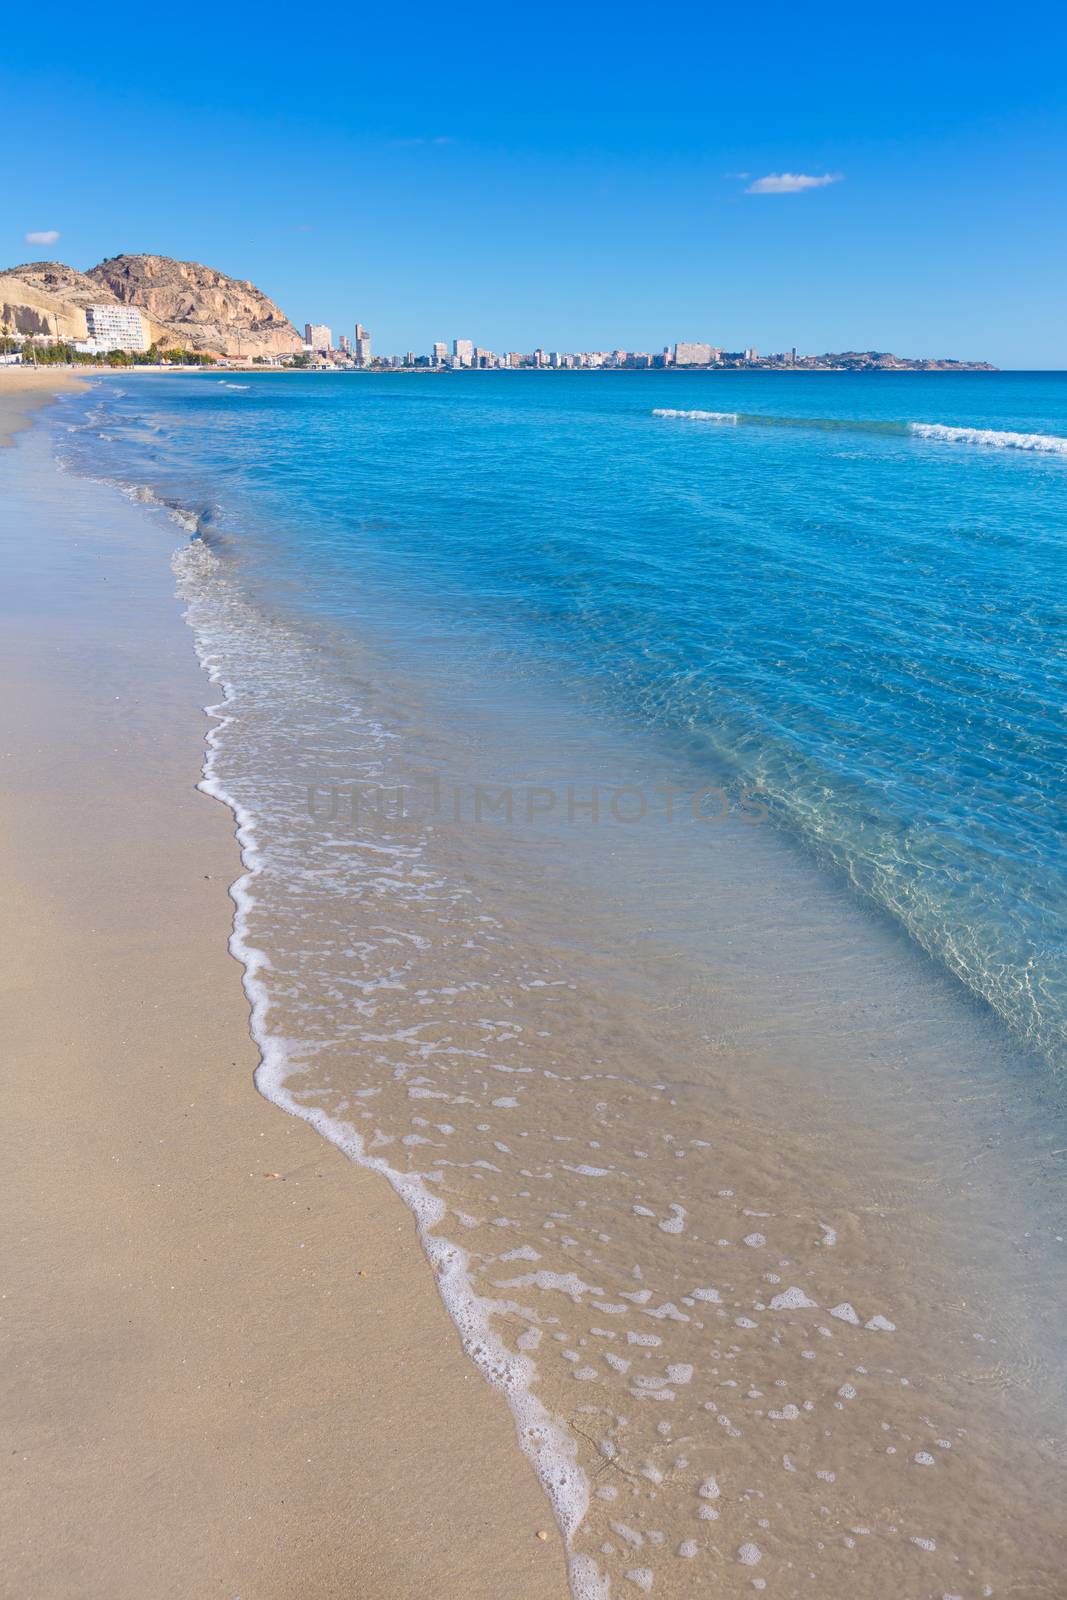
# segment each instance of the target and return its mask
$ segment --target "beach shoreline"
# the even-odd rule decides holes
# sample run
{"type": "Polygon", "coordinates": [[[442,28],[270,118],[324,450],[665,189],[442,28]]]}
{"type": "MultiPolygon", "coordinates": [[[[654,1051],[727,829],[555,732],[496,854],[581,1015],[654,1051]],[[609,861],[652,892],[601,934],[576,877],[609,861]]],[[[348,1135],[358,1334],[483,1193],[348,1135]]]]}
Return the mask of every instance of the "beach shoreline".
{"type": "MultiPolygon", "coordinates": [[[[1033,1066],[895,928],[869,916],[769,828],[707,834],[696,815],[671,827],[555,826],[472,825],[454,802],[361,806],[365,787],[510,775],[558,782],[563,751],[572,798],[624,775],[623,795],[699,793],[713,767],[675,751],[665,792],[662,746],[525,683],[484,685],[483,641],[450,642],[400,618],[406,655],[383,647],[373,559],[359,565],[354,626],[315,627],[298,600],[319,575],[334,512],[307,483],[281,504],[295,546],[276,569],[264,563],[271,524],[240,483],[322,443],[308,387],[258,418],[243,384],[96,386],[0,457],[8,519],[6,612],[11,900],[23,943],[8,972],[23,1013],[12,1092],[12,1435],[30,1447],[10,1462],[19,1593],[41,1588],[40,1506],[75,1505],[77,1524],[43,1574],[49,1593],[303,1595],[563,1595],[566,1580],[549,1502],[567,1536],[573,1594],[587,1600],[621,1584],[690,1594],[713,1564],[723,1594],[747,1594],[753,1552],[789,1594],[794,1567],[828,1595],[878,1596],[921,1583],[975,1600],[1019,1581],[1002,1528],[1025,1526],[1027,1580],[1041,1588],[1063,1564],[1050,1419],[1059,1414],[1055,1124],[1039,1121],[1033,1066]],[[361,803],[346,821],[339,794],[358,779],[361,803]]],[[[366,499],[352,461],[378,472],[363,555],[379,540],[395,585],[398,529],[415,539],[421,517],[395,482],[375,409],[349,403],[327,438],[345,442],[337,502],[348,519],[366,499]]],[[[638,441],[667,486],[686,465],[684,437],[646,422],[638,441]]],[[[566,450],[552,475],[562,527],[581,514],[566,494],[566,450]]],[[[432,543],[405,581],[436,581],[432,543]]],[[[446,542],[457,530],[434,513],[425,532],[446,542]]],[[[403,423],[392,465],[412,460],[403,423]]]]}
{"type": "Polygon", "coordinates": [[[84,380],[65,370],[60,372],[17,366],[2,366],[0,370],[0,448],[11,445],[15,435],[32,425],[34,414],[61,394],[75,392],[86,387],[84,380]]]}
{"type": "Polygon", "coordinates": [[[516,1444],[509,1410],[468,1364],[426,1267],[409,1214],[387,1185],[349,1163],[309,1128],[259,1097],[240,968],[226,950],[240,865],[230,813],[196,790],[210,698],[181,617],[160,525],[101,485],[73,485],[55,470],[43,432],[16,439],[52,395],[81,384],[66,374],[0,374],[0,430],[14,446],[0,456],[10,517],[5,635],[6,696],[3,879],[11,912],[3,975],[15,1019],[6,1088],[8,1200],[4,1382],[7,1452],[0,1547],[11,1592],[84,1600],[219,1594],[251,1600],[337,1596],[564,1596],[565,1569],[550,1510],[516,1444]]]}

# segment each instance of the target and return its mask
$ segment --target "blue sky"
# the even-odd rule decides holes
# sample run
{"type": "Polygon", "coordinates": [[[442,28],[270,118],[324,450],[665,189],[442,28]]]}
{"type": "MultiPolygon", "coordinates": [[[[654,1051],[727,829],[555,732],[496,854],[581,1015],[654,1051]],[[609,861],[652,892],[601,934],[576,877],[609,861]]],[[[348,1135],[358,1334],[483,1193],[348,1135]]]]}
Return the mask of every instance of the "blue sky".
{"type": "Polygon", "coordinates": [[[810,351],[866,347],[989,359],[1002,365],[1067,368],[1067,123],[1065,10],[1042,1],[1014,15],[1001,7],[853,7],[565,6],[400,6],[362,13],[338,6],[157,8],[97,14],[103,50],[84,10],[58,2],[42,20],[26,6],[7,22],[0,80],[4,145],[3,264],[54,256],[80,267],[127,250],[198,259],[256,282],[295,319],[370,325],[377,351],[426,349],[432,340],[466,336],[495,349],[658,348],[679,338],[810,351]],[[747,193],[756,180],[784,173],[839,179],[792,193],[747,193]],[[27,244],[24,235],[54,230],[55,244],[27,244]]]}

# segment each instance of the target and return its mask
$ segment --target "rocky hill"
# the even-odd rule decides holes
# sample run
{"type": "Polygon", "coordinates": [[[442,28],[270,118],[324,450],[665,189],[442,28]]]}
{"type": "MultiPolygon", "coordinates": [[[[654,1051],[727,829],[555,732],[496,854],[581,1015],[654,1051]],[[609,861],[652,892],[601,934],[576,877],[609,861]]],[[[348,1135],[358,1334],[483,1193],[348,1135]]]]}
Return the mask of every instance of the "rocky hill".
{"type": "Polygon", "coordinates": [[[303,349],[303,340],[280,308],[247,280],[237,280],[207,266],[154,255],[124,255],[106,260],[90,270],[87,276],[120,302],[137,307],[154,325],[166,330],[175,343],[185,348],[246,356],[288,353],[303,349]]]}
{"type": "Polygon", "coordinates": [[[246,357],[281,354],[302,350],[303,340],[278,306],[246,280],[237,280],[204,265],[153,255],[127,255],[108,259],[84,273],[57,262],[32,263],[0,271],[0,324],[13,332],[71,339],[86,338],[85,306],[93,304],[127,304],[137,307],[148,321],[150,338],[162,348],[176,347],[246,357]]]}
{"type": "Polygon", "coordinates": [[[69,339],[84,339],[87,333],[84,306],[91,304],[114,303],[117,298],[86,275],[58,262],[37,262],[0,271],[0,325],[12,333],[41,335],[69,339]]]}
{"type": "Polygon", "coordinates": [[[852,369],[888,371],[899,370],[955,370],[992,372],[999,370],[987,362],[970,362],[949,358],[916,358],[900,357],[888,352],[874,351],[860,352],[850,351],[827,355],[818,359],[824,363],[852,369]]]}

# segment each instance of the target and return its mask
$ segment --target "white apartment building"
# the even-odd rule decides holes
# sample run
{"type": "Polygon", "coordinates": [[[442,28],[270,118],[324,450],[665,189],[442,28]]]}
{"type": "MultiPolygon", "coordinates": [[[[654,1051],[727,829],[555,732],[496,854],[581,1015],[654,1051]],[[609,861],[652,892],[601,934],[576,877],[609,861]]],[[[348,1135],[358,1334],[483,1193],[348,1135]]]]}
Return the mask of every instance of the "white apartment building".
{"type": "Polygon", "coordinates": [[[371,337],[368,330],[361,324],[357,322],[354,328],[355,339],[354,352],[357,364],[361,366],[370,366],[372,359],[371,337]]]}
{"type": "Polygon", "coordinates": [[[329,351],[332,347],[332,330],[326,325],[305,323],[305,343],[312,351],[329,351]]]}
{"type": "Polygon", "coordinates": [[[473,341],[466,339],[453,339],[453,359],[455,364],[459,366],[468,367],[472,366],[474,348],[473,341]]]}
{"type": "Polygon", "coordinates": [[[107,353],[113,350],[143,352],[149,349],[148,328],[140,312],[133,307],[121,305],[90,305],[85,311],[88,334],[87,345],[91,353],[107,353]]]}
{"type": "Polygon", "coordinates": [[[706,366],[712,364],[713,354],[711,344],[698,342],[680,342],[675,345],[674,356],[674,364],[678,366],[706,366]]]}

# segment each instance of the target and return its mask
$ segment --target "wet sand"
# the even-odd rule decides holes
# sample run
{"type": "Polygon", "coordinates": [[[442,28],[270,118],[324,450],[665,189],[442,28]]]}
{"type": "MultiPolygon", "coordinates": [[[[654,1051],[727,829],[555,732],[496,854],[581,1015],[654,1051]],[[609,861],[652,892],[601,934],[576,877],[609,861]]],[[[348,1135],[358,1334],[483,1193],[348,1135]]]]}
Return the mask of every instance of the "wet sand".
{"type": "MultiPolygon", "coordinates": [[[[510,1413],[467,1362],[421,1255],[409,1213],[387,1187],[258,1096],[239,966],[226,953],[238,863],[228,811],[193,790],[202,754],[204,685],[174,597],[167,544],[154,544],[139,511],[110,496],[110,522],[97,516],[104,494],[48,472],[35,433],[2,456],[7,591],[3,606],[3,892],[7,909],[2,965],[8,1008],[4,1120],[3,1488],[0,1492],[0,1555],[8,1594],[65,1600],[224,1597],[547,1597],[566,1594],[562,1554],[549,1509],[515,1442],[510,1413]]],[[[3,428],[15,432],[69,375],[0,371],[3,428]]]]}

